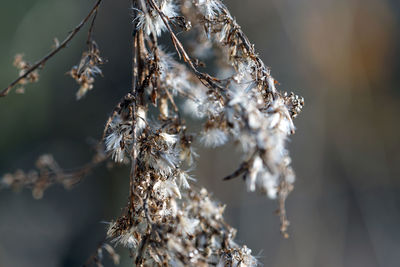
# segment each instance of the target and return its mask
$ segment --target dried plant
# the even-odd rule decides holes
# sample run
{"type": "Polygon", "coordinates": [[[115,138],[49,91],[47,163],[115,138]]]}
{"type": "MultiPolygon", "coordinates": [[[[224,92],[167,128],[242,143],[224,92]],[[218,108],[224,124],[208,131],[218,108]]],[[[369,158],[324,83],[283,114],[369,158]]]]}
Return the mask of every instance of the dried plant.
{"type": "MultiPolygon", "coordinates": [[[[220,0],[133,0],[132,5],[134,16],[133,22],[132,89],[123,96],[106,123],[102,138],[92,161],[77,171],[70,173],[62,171],[51,156],[45,155],[38,160],[37,166],[39,170],[26,174],[21,171],[3,176],[1,184],[6,187],[33,187],[33,196],[40,198],[47,187],[57,182],[69,187],[79,182],[91,169],[107,159],[130,166],[129,199],[122,215],[108,224],[107,237],[112,243],[121,245],[129,249],[135,265],[142,266],[255,266],[258,262],[247,247],[234,242],[235,230],[223,220],[224,206],[214,200],[204,188],[196,188],[189,173],[197,156],[192,146],[195,138],[208,147],[219,147],[231,140],[242,150],[242,164],[226,180],[243,175],[248,191],[258,191],[272,198],[278,198],[282,233],[286,236],[288,223],[284,203],[293,186],[295,178],[286,144],[287,138],[296,131],[292,120],[300,113],[304,103],[303,98],[296,95],[279,92],[276,87],[278,83],[270,74],[270,70],[259,57],[254,48],[226,7],[220,0]],[[181,111],[203,121],[204,126],[200,134],[189,133],[181,111]],[[218,68],[218,78],[202,71],[204,64],[201,60],[212,54],[217,55],[214,63],[218,68]],[[172,41],[177,57],[161,48],[157,38],[164,33],[168,34],[172,41]],[[186,49],[173,30],[187,31],[190,50],[186,49]],[[182,108],[175,103],[178,98],[184,101],[182,108]],[[150,107],[157,111],[151,113],[155,119],[149,119],[150,107]]],[[[37,70],[70,42],[77,32],[92,18],[87,41],[88,51],[83,53],[80,63],[68,72],[81,85],[76,98],[81,99],[93,86],[96,74],[102,73],[99,67],[103,62],[99,49],[92,37],[97,11],[102,0],[98,0],[85,18],[64,41],[45,57],[32,66],[24,62],[19,55],[16,59],[16,65],[21,71],[21,76],[2,92],[1,96],[6,96],[15,85],[37,81],[37,70]]],[[[102,250],[105,249],[117,263],[119,259],[109,244],[103,243],[89,262],[101,266],[102,250]]]]}

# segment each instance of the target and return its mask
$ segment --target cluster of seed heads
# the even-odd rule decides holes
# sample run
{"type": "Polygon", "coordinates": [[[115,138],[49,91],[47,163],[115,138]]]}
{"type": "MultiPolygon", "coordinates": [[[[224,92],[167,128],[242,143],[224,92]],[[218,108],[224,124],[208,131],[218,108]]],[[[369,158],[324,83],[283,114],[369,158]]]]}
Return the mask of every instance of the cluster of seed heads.
{"type": "MultiPolygon", "coordinates": [[[[19,70],[19,74],[20,76],[25,74],[28,69],[30,69],[31,65],[31,64],[25,61],[22,54],[17,54],[14,59],[13,65],[19,70]]],[[[24,88],[23,86],[29,83],[33,83],[38,82],[39,78],[39,74],[37,70],[35,70],[27,75],[25,78],[21,79],[18,83],[20,87],[17,90],[18,93],[22,93],[24,92],[24,88]]]]}
{"type": "Polygon", "coordinates": [[[89,45],[89,50],[83,53],[82,57],[80,61],[79,65],[73,66],[71,70],[67,73],[80,85],[80,88],[76,95],[78,100],[82,98],[87,92],[93,88],[93,84],[95,80],[95,75],[102,75],[102,71],[99,67],[99,65],[103,64],[103,60],[100,56],[100,51],[95,41],[91,41],[89,45]]]}
{"type": "MultiPolygon", "coordinates": [[[[292,120],[302,111],[305,99],[294,94],[280,93],[276,87],[278,83],[271,75],[270,70],[263,62],[240,27],[220,0],[132,0],[133,24],[132,87],[115,107],[105,126],[102,141],[93,160],[76,173],[65,174],[52,160],[38,169],[50,169],[47,175],[5,175],[2,184],[9,186],[21,184],[37,188],[40,180],[46,181],[39,191],[41,196],[45,188],[54,183],[78,182],[92,167],[109,158],[116,163],[130,165],[128,202],[120,217],[110,222],[106,237],[114,244],[128,248],[136,266],[256,266],[258,262],[249,248],[234,241],[236,231],[223,220],[223,213],[225,206],[215,201],[207,190],[196,186],[190,173],[198,156],[193,147],[195,141],[212,148],[224,145],[231,141],[241,150],[242,162],[236,171],[224,178],[228,180],[243,175],[248,191],[257,191],[279,201],[279,211],[282,233],[286,236],[289,223],[286,217],[285,200],[292,189],[295,178],[286,144],[288,137],[296,131],[292,120]],[[184,114],[200,121],[204,128],[198,133],[191,133],[185,123],[184,114]],[[170,36],[176,54],[160,47],[158,37],[165,33],[170,36]],[[199,69],[207,69],[204,63],[205,58],[217,67],[217,75],[213,76],[199,69]],[[176,30],[185,32],[189,45],[186,49],[175,34],[176,30]]],[[[99,5],[102,0],[98,0],[89,14],[71,34],[75,34],[92,16],[88,40],[88,51],[83,53],[81,62],[68,73],[81,85],[76,98],[81,99],[93,86],[95,76],[102,73],[99,67],[103,62],[97,45],[92,39],[92,32],[99,5]]],[[[101,267],[100,252],[105,248],[114,259],[118,258],[105,242],[91,261],[101,267]]],[[[24,79],[31,79],[35,69],[24,79]]],[[[20,58],[19,69],[25,69],[20,58]]],[[[57,49],[69,42],[70,36],[57,49]]]]}
{"type": "Polygon", "coordinates": [[[285,103],[289,110],[292,117],[292,118],[296,118],[301,112],[304,105],[304,98],[295,94],[292,91],[289,95],[286,91],[283,95],[283,96],[285,99],[285,103]]]}

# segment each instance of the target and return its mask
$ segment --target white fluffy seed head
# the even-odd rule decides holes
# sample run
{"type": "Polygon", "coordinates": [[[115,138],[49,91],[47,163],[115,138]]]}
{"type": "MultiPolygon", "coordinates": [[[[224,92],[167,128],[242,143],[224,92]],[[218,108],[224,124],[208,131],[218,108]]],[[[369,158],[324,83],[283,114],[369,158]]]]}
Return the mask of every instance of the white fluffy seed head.
{"type": "Polygon", "coordinates": [[[223,5],[220,1],[216,0],[196,0],[195,2],[197,5],[199,9],[204,16],[209,19],[215,18],[217,15],[221,13],[224,6],[223,5]]]}
{"type": "Polygon", "coordinates": [[[202,132],[202,135],[200,139],[201,143],[205,145],[204,146],[213,148],[224,145],[228,140],[228,136],[227,135],[223,130],[216,128],[212,128],[206,130],[202,132]]]}
{"type": "Polygon", "coordinates": [[[106,151],[109,152],[111,151],[112,153],[112,158],[117,162],[122,162],[124,158],[124,151],[121,146],[121,143],[123,136],[115,132],[112,132],[111,134],[107,136],[105,141],[106,147],[106,151]]]}
{"type": "Polygon", "coordinates": [[[153,191],[156,196],[161,200],[164,200],[170,197],[175,197],[179,199],[181,198],[181,194],[179,189],[174,180],[172,180],[168,179],[164,181],[160,180],[155,183],[153,187],[153,191]]]}
{"type": "Polygon", "coordinates": [[[146,111],[145,107],[139,106],[137,110],[137,115],[136,130],[138,135],[142,133],[143,129],[146,128],[147,120],[146,115],[146,111]]]}
{"type": "MultiPolygon", "coordinates": [[[[149,14],[146,15],[142,12],[140,12],[135,20],[138,19],[137,28],[142,29],[148,35],[155,34],[158,36],[160,36],[162,32],[166,30],[166,27],[163,20],[156,10],[151,9],[149,14]]],[[[173,17],[177,16],[176,8],[177,9],[175,2],[171,0],[162,0],[158,1],[158,5],[161,11],[165,16],[169,17],[173,17]]]]}

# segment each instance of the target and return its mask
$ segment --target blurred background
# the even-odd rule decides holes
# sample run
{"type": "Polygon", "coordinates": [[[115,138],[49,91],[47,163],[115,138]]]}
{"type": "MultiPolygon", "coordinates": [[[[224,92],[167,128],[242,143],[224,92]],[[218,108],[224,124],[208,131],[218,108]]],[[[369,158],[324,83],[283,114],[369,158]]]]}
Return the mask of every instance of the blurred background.
{"type": "MultiPolygon", "coordinates": [[[[290,239],[284,239],[279,232],[279,218],[273,214],[278,204],[262,196],[247,193],[241,179],[225,182],[220,179],[235,170],[241,156],[230,147],[215,150],[199,149],[200,157],[195,175],[198,184],[207,187],[216,198],[227,204],[226,221],[238,229],[237,242],[249,245],[264,266],[288,267],[337,266],[387,267],[398,266],[400,259],[400,51],[400,2],[396,0],[225,0],[227,5],[267,65],[272,67],[272,74],[281,83],[280,90],[293,91],[305,97],[307,106],[295,122],[298,132],[291,138],[290,149],[297,178],[294,190],[286,202],[290,222],[290,239]]],[[[18,95],[14,92],[0,101],[0,175],[20,169],[31,170],[39,155],[50,152],[64,169],[80,166],[91,159],[91,142],[100,138],[104,124],[113,107],[130,87],[130,52],[131,18],[128,1],[105,1],[99,11],[94,37],[108,62],[102,68],[105,77],[96,79],[95,88],[82,100],[78,102],[74,98],[79,85],[64,73],[78,63],[85,48],[86,32],[82,32],[69,47],[47,63],[38,83],[27,86],[25,94],[18,95]]],[[[69,192],[58,186],[50,188],[41,200],[33,200],[30,190],[0,192],[0,266],[80,266],[104,237],[106,225],[102,222],[117,218],[125,205],[128,193],[128,168],[120,167],[110,170],[102,166],[69,192]]],[[[55,37],[62,41],[68,33],[87,13],[94,1],[70,0],[3,0],[0,12],[0,85],[5,88],[18,74],[12,63],[15,53],[24,53],[26,60],[33,62],[49,51],[55,37]]],[[[130,266],[129,258],[125,256],[121,266],[130,266]]]]}

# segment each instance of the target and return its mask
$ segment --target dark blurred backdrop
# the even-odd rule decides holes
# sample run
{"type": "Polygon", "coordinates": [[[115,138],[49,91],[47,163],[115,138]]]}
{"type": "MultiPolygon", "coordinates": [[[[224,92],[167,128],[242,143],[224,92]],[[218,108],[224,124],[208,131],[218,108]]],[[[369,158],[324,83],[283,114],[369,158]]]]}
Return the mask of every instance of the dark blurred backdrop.
{"type": "MultiPolygon", "coordinates": [[[[287,206],[290,222],[290,239],[283,239],[279,232],[279,220],[274,214],[277,203],[256,194],[248,194],[241,179],[225,183],[220,179],[233,171],[240,157],[231,147],[215,150],[199,149],[200,158],[195,176],[200,184],[211,190],[216,198],[227,204],[226,220],[238,230],[238,241],[249,246],[265,266],[290,267],[333,266],[388,267],[399,266],[400,258],[400,119],[400,33],[399,29],[400,1],[394,0],[225,0],[227,5],[279,82],[281,90],[293,91],[305,97],[306,105],[303,112],[295,122],[297,130],[289,145],[297,178],[294,192],[288,197],[287,206]]],[[[75,101],[76,83],[64,73],[78,63],[85,46],[86,33],[82,32],[69,48],[48,62],[39,83],[28,86],[24,95],[12,93],[0,101],[0,175],[20,169],[33,169],[36,158],[43,153],[52,153],[62,167],[71,168],[81,165],[91,159],[91,140],[99,139],[106,119],[113,107],[130,87],[130,50],[131,20],[128,1],[105,1],[98,14],[95,37],[108,63],[103,66],[104,78],[97,79],[94,89],[80,102],[75,101]]],[[[0,192],[0,266],[80,266],[104,236],[105,224],[120,214],[127,198],[128,170],[122,167],[111,170],[100,166],[81,184],[69,191],[57,186],[46,191],[43,199],[34,201],[29,190],[0,192]]],[[[12,64],[14,54],[23,52],[27,60],[34,62],[49,50],[55,36],[61,41],[90,8],[94,1],[70,0],[2,0],[0,11],[0,86],[5,86],[18,75],[12,64]]],[[[129,260],[126,256],[121,266],[130,266],[129,260]]]]}

